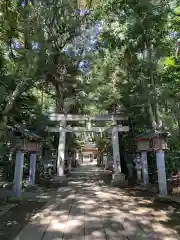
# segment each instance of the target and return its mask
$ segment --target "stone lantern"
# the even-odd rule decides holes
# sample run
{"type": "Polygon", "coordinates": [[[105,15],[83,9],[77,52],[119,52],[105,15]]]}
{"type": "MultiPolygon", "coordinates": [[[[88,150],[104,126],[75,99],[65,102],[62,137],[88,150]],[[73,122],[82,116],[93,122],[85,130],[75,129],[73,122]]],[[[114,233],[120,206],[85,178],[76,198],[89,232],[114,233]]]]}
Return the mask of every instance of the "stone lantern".
{"type": "Polygon", "coordinates": [[[158,174],[159,190],[160,194],[162,195],[166,195],[167,193],[167,188],[166,175],[164,157],[164,152],[167,148],[167,140],[168,134],[165,132],[153,130],[151,130],[144,133],[142,133],[136,136],[137,150],[139,152],[141,152],[141,159],[142,169],[143,181],[145,185],[149,183],[148,169],[147,156],[147,152],[156,152],[156,157],[158,174]]]}
{"type": "Polygon", "coordinates": [[[147,131],[149,132],[142,133],[136,136],[137,151],[141,152],[144,151],[154,151],[152,152],[159,150],[163,150],[167,149],[167,133],[165,133],[158,131],[147,131]]]}
{"type": "Polygon", "coordinates": [[[41,147],[41,138],[37,135],[27,130],[21,131],[23,130],[14,129],[13,132],[13,136],[14,146],[15,146],[17,150],[21,150],[25,152],[39,152],[41,147]]]}
{"type": "Polygon", "coordinates": [[[13,191],[15,196],[19,197],[21,193],[22,178],[23,172],[24,159],[24,155],[26,152],[30,153],[30,160],[29,181],[29,185],[34,185],[35,183],[36,163],[37,152],[39,152],[41,147],[41,138],[37,135],[25,129],[12,128],[12,133],[14,145],[16,149],[16,158],[15,167],[14,180],[14,184],[13,191]]]}
{"type": "Polygon", "coordinates": [[[142,151],[149,151],[150,149],[150,139],[146,137],[144,133],[142,134],[141,134],[136,137],[137,151],[141,152],[142,151]]]}

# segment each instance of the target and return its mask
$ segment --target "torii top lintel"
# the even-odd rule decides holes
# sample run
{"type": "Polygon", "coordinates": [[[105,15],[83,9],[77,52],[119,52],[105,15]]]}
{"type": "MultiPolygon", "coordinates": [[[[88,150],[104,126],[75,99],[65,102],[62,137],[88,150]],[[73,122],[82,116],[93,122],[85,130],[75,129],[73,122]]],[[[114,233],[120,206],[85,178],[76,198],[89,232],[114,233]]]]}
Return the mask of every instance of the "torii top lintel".
{"type": "Polygon", "coordinates": [[[104,115],[91,116],[85,115],[65,114],[51,113],[49,116],[50,120],[53,121],[84,121],[82,120],[91,121],[121,121],[128,120],[128,117],[124,115],[120,114],[104,115]]]}

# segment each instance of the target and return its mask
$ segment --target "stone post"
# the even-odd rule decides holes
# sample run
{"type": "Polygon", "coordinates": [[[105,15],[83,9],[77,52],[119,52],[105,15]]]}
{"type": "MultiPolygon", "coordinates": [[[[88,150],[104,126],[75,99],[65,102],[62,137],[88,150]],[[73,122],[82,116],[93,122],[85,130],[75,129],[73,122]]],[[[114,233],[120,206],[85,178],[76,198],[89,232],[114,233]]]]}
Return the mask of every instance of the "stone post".
{"type": "Polygon", "coordinates": [[[132,162],[128,162],[127,164],[128,172],[129,176],[128,174],[128,179],[132,179],[133,177],[133,169],[134,167],[132,162]]]}
{"type": "Polygon", "coordinates": [[[141,171],[142,167],[141,164],[141,160],[139,155],[137,155],[136,159],[134,161],[136,165],[135,167],[137,174],[137,181],[138,183],[142,182],[141,171]]]}
{"type": "Polygon", "coordinates": [[[104,165],[105,169],[108,169],[108,158],[106,154],[104,157],[104,165]]]}
{"type": "Polygon", "coordinates": [[[78,151],[76,151],[75,155],[75,159],[80,160],[81,157],[78,151]]]}
{"type": "Polygon", "coordinates": [[[65,181],[66,177],[64,174],[64,170],[65,156],[65,148],[66,136],[66,132],[64,128],[65,127],[65,123],[64,121],[60,127],[59,132],[59,141],[58,150],[57,167],[57,175],[55,175],[53,179],[55,183],[61,183],[65,181]]]}
{"type": "Polygon", "coordinates": [[[147,152],[146,151],[142,151],[141,154],[141,158],[142,170],[143,180],[143,184],[146,185],[149,183],[149,179],[148,168],[147,156],[147,152]]]}
{"type": "Polygon", "coordinates": [[[70,170],[71,168],[71,167],[74,157],[74,153],[70,155],[68,159],[68,166],[70,170]]]}
{"type": "Polygon", "coordinates": [[[30,162],[29,177],[29,185],[33,185],[35,184],[35,180],[36,166],[36,159],[37,155],[34,151],[34,153],[31,153],[30,158],[30,162]]]}
{"type": "Polygon", "coordinates": [[[157,169],[158,171],[158,177],[159,191],[160,195],[167,195],[167,183],[166,176],[165,161],[164,162],[165,155],[163,150],[160,150],[156,152],[157,169]]]}
{"type": "Polygon", "coordinates": [[[55,158],[53,158],[53,172],[56,173],[57,167],[57,162],[55,158]]]}
{"type": "Polygon", "coordinates": [[[20,149],[18,152],[17,150],[16,157],[15,166],[14,181],[13,192],[16,197],[20,197],[21,193],[22,181],[23,172],[24,158],[24,151],[23,153],[20,149]]]}
{"type": "Polygon", "coordinates": [[[51,159],[52,157],[53,165],[53,173],[56,174],[57,170],[57,151],[53,151],[52,154],[51,159]]]}

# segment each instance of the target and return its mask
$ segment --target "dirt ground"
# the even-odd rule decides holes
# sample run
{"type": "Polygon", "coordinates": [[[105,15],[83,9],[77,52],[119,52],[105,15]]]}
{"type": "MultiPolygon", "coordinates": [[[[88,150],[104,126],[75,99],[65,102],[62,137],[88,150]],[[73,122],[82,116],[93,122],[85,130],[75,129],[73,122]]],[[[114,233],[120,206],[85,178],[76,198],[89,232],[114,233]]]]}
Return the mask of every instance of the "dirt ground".
{"type": "Polygon", "coordinates": [[[32,202],[26,202],[19,204],[16,206],[12,208],[5,214],[0,216],[0,239],[3,240],[13,240],[25,225],[30,221],[31,217],[39,211],[45,203],[46,202],[40,202],[34,201],[32,202]]]}
{"type": "MultiPolygon", "coordinates": [[[[0,214],[0,240],[13,240],[17,235],[25,226],[30,220],[32,216],[33,216],[40,211],[41,211],[41,209],[47,201],[47,199],[41,200],[38,196],[37,199],[30,199],[27,201],[23,201],[19,203],[15,201],[15,206],[11,208],[4,214],[0,214]]],[[[51,196],[52,193],[56,191],[57,187],[53,187],[52,186],[48,187],[45,187],[41,190],[41,194],[48,196],[51,196]]],[[[8,201],[5,197],[1,197],[0,200],[0,209],[4,210],[4,208],[8,209],[9,206],[12,205],[12,202],[8,202],[8,201]]]]}
{"type": "MultiPolygon", "coordinates": [[[[161,224],[165,226],[166,227],[173,229],[178,232],[179,236],[180,234],[180,206],[179,204],[174,202],[168,203],[159,202],[155,197],[155,194],[150,192],[144,191],[135,187],[133,188],[127,188],[125,191],[128,196],[134,199],[143,212],[143,216],[149,218],[149,219],[153,218],[153,221],[161,224]]],[[[133,213],[137,218],[141,216],[133,207],[129,206],[131,209],[133,213]]]]}

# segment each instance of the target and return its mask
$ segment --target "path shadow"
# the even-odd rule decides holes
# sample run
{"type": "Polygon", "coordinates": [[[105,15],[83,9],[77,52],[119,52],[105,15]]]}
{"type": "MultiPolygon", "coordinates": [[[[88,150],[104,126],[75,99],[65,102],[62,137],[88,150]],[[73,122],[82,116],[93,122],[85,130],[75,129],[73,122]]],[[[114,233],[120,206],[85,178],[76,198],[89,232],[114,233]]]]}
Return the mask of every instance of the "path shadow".
{"type": "MultiPolygon", "coordinates": [[[[152,196],[142,196],[139,191],[135,195],[135,189],[133,195],[130,189],[121,189],[108,185],[109,180],[108,178],[107,184],[101,185],[99,183],[101,171],[95,166],[85,166],[80,169],[74,171],[69,179],[69,187],[59,188],[56,198],[49,208],[44,211],[40,219],[37,219],[29,224],[29,229],[34,232],[37,240],[51,240],[68,239],[79,240],[83,239],[86,234],[86,240],[90,239],[103,240],[131,239],[129,240],[154,239],[171,239],[175,240],[180,239],[179,235],[177,235],[175,227],[167,224],[173,213],[168,212],[161,206],[153,205],[152,196]],[[57,201],[59,201],[58,207],[57,205],[57,201]]],[[[28,236],[26,233],[26,240],[30,240],[33,239],[32,235],[28,236]]],[[[25,240],[22,238],[18,238],[15,240],[25,240]]]]}

